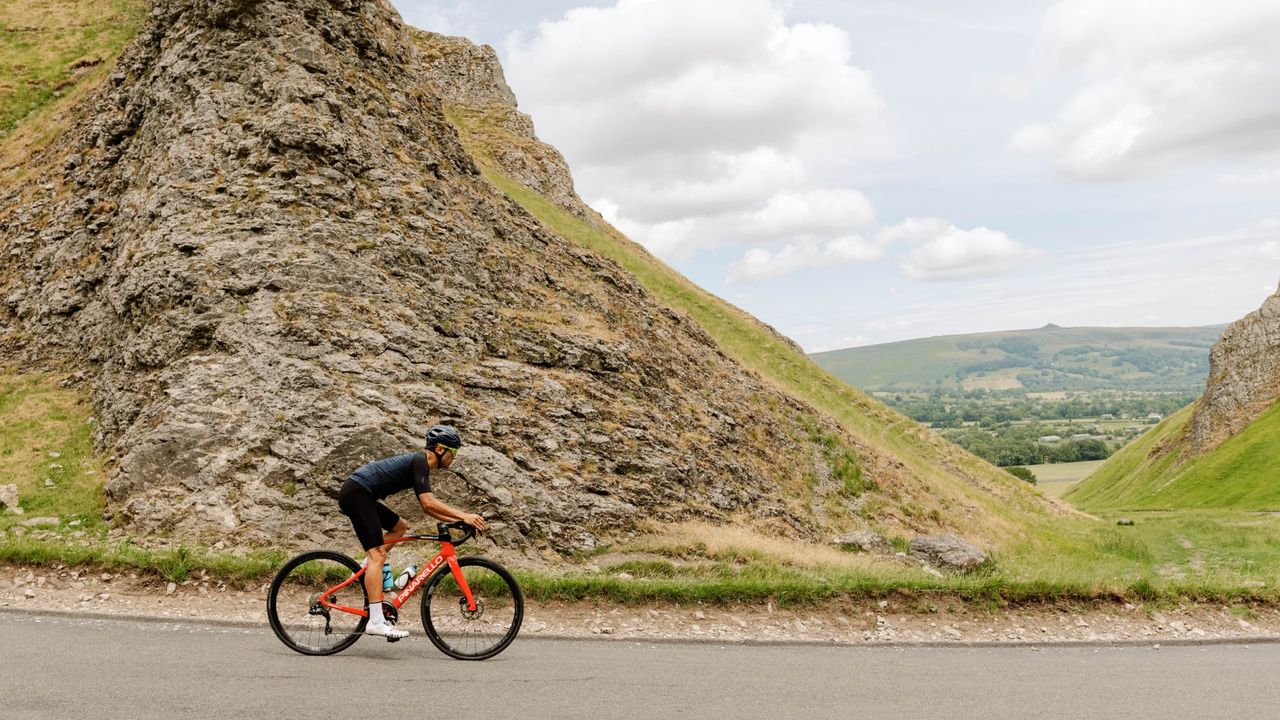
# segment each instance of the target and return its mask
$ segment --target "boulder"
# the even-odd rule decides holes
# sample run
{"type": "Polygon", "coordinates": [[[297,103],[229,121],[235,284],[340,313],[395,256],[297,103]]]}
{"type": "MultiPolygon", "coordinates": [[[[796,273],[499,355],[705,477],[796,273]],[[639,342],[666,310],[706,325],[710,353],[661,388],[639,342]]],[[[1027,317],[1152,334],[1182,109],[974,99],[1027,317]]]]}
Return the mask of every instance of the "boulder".
{"type": "Polygon", "coordinates": [[[942,569],[965,571],[971,570],[982,564],[988,558],[985,552],[952,533],[934,536],[917,536],[911,540],[909,556],[942,569]]]}
{"type": "Polygon", "coordinates": [[[8,484],[4,485],[0,485],[0,507],[7,508],[16,514],[22,514],[23,511],[19,504],[19,501],[16,484],[8,484]]]}
{"type": "Polygon", "coordinates": [[[833,543],[842,549],[861,552],[884,553],[892,553],[892,547],[888,540],[880,534],[869,531],[855,531],[834,538],[833,543]]]}
{"type": "Polygon", "coordinates": [[[27,527],[55,527],[59,525],[59,519],[55,517],[36,517],[24,521],[20,523],[20,526],[27,527]]]}

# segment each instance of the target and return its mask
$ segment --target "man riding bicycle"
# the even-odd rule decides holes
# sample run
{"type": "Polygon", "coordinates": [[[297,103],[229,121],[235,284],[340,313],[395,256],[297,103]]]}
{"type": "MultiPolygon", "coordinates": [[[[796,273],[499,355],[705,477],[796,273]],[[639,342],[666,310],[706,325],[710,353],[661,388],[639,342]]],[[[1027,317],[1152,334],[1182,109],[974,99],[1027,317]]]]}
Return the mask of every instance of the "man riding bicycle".
{"type": "Polygon", "coordinates": [[[479,515],[460,511],[438,500],[431,492],[428,473],[434,469],[448,469],[462,444],[458,430],[446,425],[436,425],[427,430],[424,450],[390,457],[367,464],[356,470],[340,489],[338,500],[341,512],[349,517],[358,538],[367,555],[363,581],[368,595],[370,618],[365,631],[369,634],[395,639],[406,637],[409,633],[386,623],[383,612],[384,581],[373,568],[383,568],[390,543],[404,536],[408,529],[407,524],[395,512],[379,501],[392,494],[412,487],[424,512],[431,517],[448,522],[461,520],[480,530],[486,529],[484,519],[479,515]]]}

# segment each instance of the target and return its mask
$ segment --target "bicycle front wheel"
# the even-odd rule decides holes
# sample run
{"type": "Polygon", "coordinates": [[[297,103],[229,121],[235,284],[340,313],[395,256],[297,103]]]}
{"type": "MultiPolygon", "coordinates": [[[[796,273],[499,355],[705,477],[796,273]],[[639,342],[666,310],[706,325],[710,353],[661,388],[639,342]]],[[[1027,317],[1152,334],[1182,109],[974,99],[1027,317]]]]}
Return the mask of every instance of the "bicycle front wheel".
{"type": "Polygon", "coordinates": [[[267,614],[273,632],[290,650],[309,655],[330,655],[344,650],[360,639],[368,617],[328,606],[334,605],[363,610],[367,605],[367,594],[361,580],[355,580],[338,589],[333,589],[358,572],[359,566],[354,559],[340,553],[328,551],[313,551],[297,556],[286,563],[277,574],[270,585],[267,602],[267,614]]]}
{"type": "Polygon", "coordinates": [[[470,609],[466,597],[448,565],[442,567],[430,578],[422,600],[422,618],[425,631],[432,643],[449,657],[465,660],[482,660],[495,656],[507,647],[518,633],[523,618],[523,598],[520,588],[511,574],[497,563],[482,557],[464,557],[459,559],[460,571],[476,603],[475,610],[470,609]]]}

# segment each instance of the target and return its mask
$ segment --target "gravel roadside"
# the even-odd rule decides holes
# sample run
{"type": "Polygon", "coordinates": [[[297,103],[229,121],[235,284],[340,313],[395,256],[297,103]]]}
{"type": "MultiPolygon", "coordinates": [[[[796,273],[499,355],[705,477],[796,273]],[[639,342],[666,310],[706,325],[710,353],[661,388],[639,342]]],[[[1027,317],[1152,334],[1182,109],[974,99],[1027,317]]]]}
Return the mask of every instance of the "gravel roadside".
{"type": "MultiPolygon", "coordinates": [[[[805,642],[846,644],[935,643],[1153,643],[1231,641],[1280,641],[1280,608],[1196,604],[1152,607],[1110,602],[1082,605],[1037,605],[988,611],[957,603],[939,608],[917,598],[835,602],[814,606],[776,608],[770,603],[729,606],[660,604],[643,606],[624,606],[602,603],[528,603],[521,636],[659,641],[701,641],[739,643],[805,642]]],[[[0,565],[0,611],[73,614],[256,625],[265,626],[265,585],[250,587],[229,585],[202,574],[178,584],[128,574],[92,572],[77,568],[0,565]]],[[[415,598],[406,616],[409,630],[420,629],[415,598]]]]}

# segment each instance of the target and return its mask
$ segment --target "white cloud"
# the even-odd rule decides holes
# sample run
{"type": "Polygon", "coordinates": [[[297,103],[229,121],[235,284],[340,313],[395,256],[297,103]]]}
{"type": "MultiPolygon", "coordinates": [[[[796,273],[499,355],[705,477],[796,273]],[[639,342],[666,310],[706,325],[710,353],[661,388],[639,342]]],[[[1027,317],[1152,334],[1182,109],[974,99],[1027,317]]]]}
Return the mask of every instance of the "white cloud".
{"type": "Polygon", "coordinates": [[[1047,155],[1065,175],[1087,179],[1113,178],[1150,172],[1180,163],[1227,158],[1253,158],[1280,148],[1280,26],[1280,4],[1270,0],[1182,0],[1172,4],[1163,0],[1061,0],[1042,16],[1039,44],[1061,70],[1082,71],[1086,80],[1053,120],[1030,124],[1018,130],[1010,143],[1015,149],[1047,155]]]}
{"type": "Polygon", "coordinates": [[[874,222],[875,212],[869,200],[861,193],[854,190],[829,188],[797,192],[782,192],[770,197],[763,208],[751,213],[745,218],[746,228],[751,235],[763,235],[774,238],[786,238],[797,235],[830,236],[866,228],[874,222]]]}
{"type": "Polygon", "coordinates": [[[937,238],[954,227],[950,222],[937,218],[910,218],[894,226],[882,228],[875,236],[877,241],[883,245],[902,243],[915,245],[933,240],[937,238]]]}
{"type": "Polygon", "coordinates": [[[769,0],[619,0],[614,7],[572,9],[559,20],[542,23],[533,37],[513,36],[507,44],[507,76],[526,110],[534,117],[541,135],[564,152],[573,168],[581,195],[611,200],[611,221],[654,252],[669,259],[689,255],[700,249],[734,243],[784,243],[811,250],[860,232],[875,219],[870,201],[855,189],[829,186],[816,179],[811,168],[834,152],[851,153],[872,145],[871,137],[881,130],[883,106],[869,74],[851,63],[848,34],[826,24],[787,24],[783,11],[769,0]]]}
{"type": "MultiPolygon", "coordinates": [[[[982,227],[963,231],[944,219],[935,218],[910,218],[896,225],[880,228],[869,239],[860,235],[850,235],[824,241],[816,240],[821,235],[808,235],[777,250],[753,248],[731,267],[727,279],[729,283],[743,283],[791,274],[807,269],[867,262],[883,258],[888,247],[900,244],[912,246],[899,266],[908,278],[925,281],[965,280],[1007,273],[1035,254],[1001,232],[982,227]]],[[[823,230],[823,212],[805,212],[797,215],[814,218],[814,230],[823,230]]],[[[796,198],[770,205],[786,207],[779,215],[787,217],[796,198]]],[[[842,203],[832,203],[833,207],[845,208],[842,203]]],[[[790,227],[800,227],[798,221],[790,227]]]]}
{"type": "Polygon", "coordinates": [[[1247,172],[1225,173],[1219,176],[1219,181],[1226,185],[1238,188],[1269,188],[1273,186],[1280,186],[1280,168],[1267,168],[1247,172]]]}
{"type": "Polygon", "coordinates": [[[690,164],[676,158],[639,160],[605,168],[595,168],[598,184],[614,190],[625,189],[626,211],[628,216],[641,223],[660,223],[691,217],[711,217],[761,205],[781,187],[804,185],[806,175],[803,163],[796,156],[783,153],[773,148],[762,147],[741,153],[711,151],[698,163],[690,164]]]}
{"type": "MultiPolygon", "coordinates": [[[[904,273],[912,279],[927,281],[941,281],[962,280],[999,275],[1011,271],[1033,254],[1002,232],[980,227],[969,230],[962,230],[948,223],[946,228],[910,251],[900,265],[904,273]]],[[[904,224],[884,231],[889,234],[908,234],[902,228],[904,224]]],[[[919,224],[929,223],[934,229],[940,225],[937,221],[915,221],[919,224]]],[[[916,241],[920,242],[920,234],[918,230],[910,234],[916,241]]]]}
{"type": "Polygon", "coordinates": [[[883,248],[858,236],[848,236],[823,243],[811,242],[786,245],[775,252],[764,248],[754,248],[746,252],[741,260],[731,267],[727,279],[730,284],[749,282],[792,274],[800,270],[869,261],[881,257],[884,252],[883,248]]]}
{"type": "Polygon", "coordinates": [[[1268,259],[1276,262],[1280,262],[1280,241],[1273,240],[1263,244],[1259,248],[1262,255],[1268,259]]]}
{"type": "Polygon", "coordinates": [[[815,130],[848,130],[850,125],[866,124],[883,106],[866,72],[850,64],[847,33],[830,25],[786,25],[781,11],[765,0],[620,0],[614,8],[575,8],[558,21],[541,23],[537,36],[527,41],[517,35],[508,43],[509,77],[524,102],[565,131],[555,144],[572,157],[590,163],[682,150],[743,152],[762,146],[782,147],[815,130]]]}

